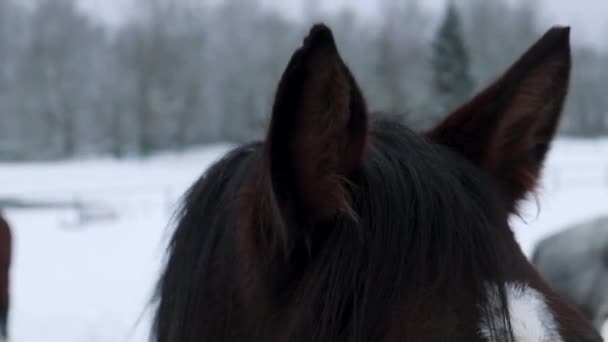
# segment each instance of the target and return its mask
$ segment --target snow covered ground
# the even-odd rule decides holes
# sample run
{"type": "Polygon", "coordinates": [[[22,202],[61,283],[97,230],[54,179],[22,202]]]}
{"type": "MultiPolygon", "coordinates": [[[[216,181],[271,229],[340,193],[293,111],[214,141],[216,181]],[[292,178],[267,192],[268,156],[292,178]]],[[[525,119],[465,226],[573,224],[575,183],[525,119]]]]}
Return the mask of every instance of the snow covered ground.
{"type": "Polygon", "coordinates": [[[6,214],[13,228],[15,251],[12,273],[12,302],[10,326],[11,342],[146,342],[150,316],[146,306],[152,292],[170,228],[170,219],[177,201],[184,191],[205,169],[210,163],[221,156],[229,147],[222,144],[178,155],[164,155],[141,161],[94,160],[52,163],[20,164],[0,164],[1,197],[17,197],[31,200],[86,201],[101,207],[99,220],[79,224],[78,217],[73,209],[7,210],[6,214]]]}
{"type": "MultiPolygon", "coordinates": [[[[29,164],[0,164],[0,197],[17,197],[30,200],[83,201],[93,204],[98,219],[78,225],[80,217],[71,209],[13,209],[6,212],[14,230],[15,252],[12,276],[12,307],[10,327],[13,342],[142,342],[146,340],[150,316],[146,306],[156,280],[166,241],[171,228],[171,216],[176,202],[184,191],[208,166],[229,148],[225,145],[216,145],[177,155],[163,155],[145,160],[116,161],[111,159],[29,164]]],[[[582,141],[561,139],[556,145],[550,156],[538,204],[533,200],[525,204],[523,219],[513,218],[513,224],[525,252],[529,253],[538,239],[567,225],[608,213],[608,140],[582,141]]]]}
{"type": "Polygon", "coordinates": [[[538,195],[526,202],[522,209],[523,214],[521,218],[513,217],[512,223],[518,239],[525,253],[529,255],[537,241],[543,237],[568,227],[573,224],[602,216],[608,215],[608,139],[590,140],[560,139],[555,144],[548,158],[541,185],[538,195]]]}

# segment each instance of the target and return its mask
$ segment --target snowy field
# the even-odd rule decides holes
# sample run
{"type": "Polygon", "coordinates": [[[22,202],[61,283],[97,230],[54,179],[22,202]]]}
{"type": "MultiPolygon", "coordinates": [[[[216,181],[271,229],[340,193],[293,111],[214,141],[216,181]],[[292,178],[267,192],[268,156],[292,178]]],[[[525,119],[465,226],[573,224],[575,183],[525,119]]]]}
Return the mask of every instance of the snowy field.
{"type": "MultiPolygon", "coordinates": [[[[146,306],[156,280],[166,241],[171,229],[171,217],[177,201],[184,191],[208,166],[229,148],[225,145],[217,145],[176,155],[163,155],[143,160],[116,161],[108,159],[50,163],[18,164],[0,164],[0,197],[16,197],[29,200],[69,201],[85,201],[92,210],[83,216],[73,209],[12,209],[5,212],[14,229],[15,253],[12,274],[12,307],[10,327],[13,342],[146,342],[150,316],[146,306]],[[96,219],[89,221],[88,214],[96,219]]],[[[574,223],[608,214],[608,140],[583,141],[561,139],[555,146],[549,158],[542,190],[537,200],[526,202],[523,218],[513,218],[513,225],[525,252],[529,253],[540,238],[574,223]]]]}

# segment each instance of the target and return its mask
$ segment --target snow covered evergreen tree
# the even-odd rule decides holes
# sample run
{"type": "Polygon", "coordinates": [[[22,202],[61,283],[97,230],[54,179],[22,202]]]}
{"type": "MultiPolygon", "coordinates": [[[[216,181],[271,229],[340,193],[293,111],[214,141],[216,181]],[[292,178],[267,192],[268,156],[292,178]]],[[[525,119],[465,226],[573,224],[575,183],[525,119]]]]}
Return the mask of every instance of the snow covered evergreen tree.
{"type": "Polygon", "coordinates": [[[450,2],[447,7],[446,14],[440,26],[432,43],[432,48],[431,65],[433,74],[432,85],[432,94],[430,107],[431,111],[434,115],[442,115],[446,112],[454,109],[468,99],[474,87],[474,82],[470,72],[470,57],[463,36],[460,18],[458,11],[453,2],[450,2]]]}

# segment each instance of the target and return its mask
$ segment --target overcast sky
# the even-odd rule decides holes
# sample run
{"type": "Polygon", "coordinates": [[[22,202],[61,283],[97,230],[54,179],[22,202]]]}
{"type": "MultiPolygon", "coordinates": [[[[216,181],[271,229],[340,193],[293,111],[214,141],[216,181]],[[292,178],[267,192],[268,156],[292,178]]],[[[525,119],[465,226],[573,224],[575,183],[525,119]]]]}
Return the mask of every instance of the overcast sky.
{"type": "MultiPolygon", "coordinates": [[[[538,1],[541,17],[541,24],[548,27],[555,24],[572,26],[572,40],[574,44],[583,44],[604,45],[608,40],[608,0],[508,0],[512,1],[538,1]]],[[[131,6],[131,0],[79,0],[83,8],[111,23],[119,23],[129,13],[131,6]]],[[[326,0],[321,2],[327,7],[335,9],[347,5],[355,7],[360,13],[372,16],[376,15],[375,9],[377,1],[371,0],[326,0]]],[[[279,0],[262,0],[266,5],[280,8],[287,15],[296,17],[301,14],[300,0],[283,1],[279,0]]],[[[421,2],[431,9],[436,10],[441,9],[446,0],[426,0],[421,2]]]]}

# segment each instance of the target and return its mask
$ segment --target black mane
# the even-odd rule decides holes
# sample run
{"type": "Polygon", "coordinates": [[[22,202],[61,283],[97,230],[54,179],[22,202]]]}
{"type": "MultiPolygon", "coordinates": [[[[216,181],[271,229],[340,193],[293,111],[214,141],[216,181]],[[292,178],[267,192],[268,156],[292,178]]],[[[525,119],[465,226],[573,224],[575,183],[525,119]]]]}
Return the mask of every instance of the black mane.
{"type": "Polygon", "coordinates": [[[294,254],[307,261],[292,260],[293,266],[303,265],[293,273],[302,274],[297,283],[292,277],[274,275],[282,293],[270,301],[281,302],[284,296],[290,299],[281,307],[282,317],[260,316],[251,321],[248,329],[239,330],[239,324],[249,316],[239,290],[252,284],[237,278],[239,263],[235,242],[238,234],[238,210],[243,188],[260,162],[262,144],[256,143],[237,148],[211,167],[188,192],[169,252],[171,257],[158,291],[171,289],[171,295],[161,297],[155,324],[158,341],[191,341],[196,336],[205,336],[200,340],[270,340],[278,332],[265,330],[269,321],[280,320],[287,328],[279,333],[291,337],[290,341],[367,341],[380,339],[387,328],[388,316],[396,302],[407,300],[412,307],[422,306],[432,296],[438,296],[447,302],[468,290],[481,303],[485,298],[484,281],[500,282],[505,280],[499,257],[502,246],[495,237],[513,238],[505,220],[507,215],[491,181],[472,165],[446,148],[433,144],[396,122],[380,119],[373,123],[369,150],[351,190],[358,221],[336,219],[321,225],[323,237],[311,242],[312,246],[296,248],[294,254]],[[176,315],[172,320],[161,320],[170,313],[176,315]]]}

